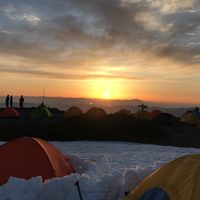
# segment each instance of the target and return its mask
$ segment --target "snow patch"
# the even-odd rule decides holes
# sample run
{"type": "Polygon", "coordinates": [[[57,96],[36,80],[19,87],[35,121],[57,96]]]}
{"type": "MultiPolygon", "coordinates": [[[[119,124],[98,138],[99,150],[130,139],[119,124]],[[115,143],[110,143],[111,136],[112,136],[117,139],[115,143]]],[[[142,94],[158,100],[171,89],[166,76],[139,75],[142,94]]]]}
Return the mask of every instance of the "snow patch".
{"type": "Polygon", "coordinates": [[[75,184],[78,180],[80,187],[82,196],[84,200],[122,200],[124,197],[124,193],[132,189],[141,182],[141,180],[153,170],[156,168],[154,166],[140,167],[139,166],[130,170],[125,171],[113,170],[112,171],[107,157],[101,155],[99,156],[91,156],[88,160],[80,158],[76,155],[70,156],[68,155],[70,159],[74,165],[77,173],[66,176],[62,178],[55,178],[47,180],[43,183],[41,177],[34,177],[29,180],[22,179],[13,177],[10,178],[7,184],[3,185],[0,189],[0,199],[9,200],[66,200],[79,200],[79,195],[77,187],[75,184]]]}
{"type": "Polygon", "coordinates": [[[166,147],[155,145],[142,145],[130,143],[94,142],[57,142],[53,144],[65,154],[68,153],[67,155],[75,168],[76,173],[62,178],[55,178],[42,182],[41,177],[34,177],[29,180],[27,180],[11,177],[8,182],[8,183],[0,187],[0,199],[5,200],[79,200],[79,193],[75,184],[78,180],[83,200],[124,200],[124,193],[132,190],[147,176],[152,172],[167,162],[178,157],[188,154],[196,153],[200,153],[199,149],[186,148],[166,147]]]}

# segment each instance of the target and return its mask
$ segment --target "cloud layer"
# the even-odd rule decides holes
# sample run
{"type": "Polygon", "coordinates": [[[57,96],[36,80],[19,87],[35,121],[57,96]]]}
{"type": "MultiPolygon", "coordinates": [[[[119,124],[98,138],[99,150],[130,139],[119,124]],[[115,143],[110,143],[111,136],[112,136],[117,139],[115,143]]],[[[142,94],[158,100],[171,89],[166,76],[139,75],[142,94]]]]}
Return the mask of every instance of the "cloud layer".
{"type": "Polygon", "coordinates": [[[0,73],[4,73],[31,74],[47,78],[72,79],[111,78],[109,79],[118,78],[139,80],[151,77],[156,77],[155,73],[164,77],[169,78],[171,71],[172,77],[182,78],[194,76],[194,72],[198,78],[200,70],[200,4],[198,0],[187,0],[183,1],[175,0],[77,0],[11,0],[9,1],[0,1],[0,73]]]}

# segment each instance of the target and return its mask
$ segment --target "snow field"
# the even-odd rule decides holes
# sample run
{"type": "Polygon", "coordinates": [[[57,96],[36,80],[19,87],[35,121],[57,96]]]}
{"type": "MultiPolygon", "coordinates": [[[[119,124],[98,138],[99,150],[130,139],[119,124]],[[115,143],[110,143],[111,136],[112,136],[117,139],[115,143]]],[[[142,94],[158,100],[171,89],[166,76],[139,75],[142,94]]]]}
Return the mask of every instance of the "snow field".
{"type": "Polygon", "coordinates": [[[109,142],[53,142],[53,144],[65,154],[69,156],[71,161],[74,166],[77,173],[61,178],[56,178],[42,182],[40,177],[34,177],[29,180],[26,180],[13,177],[9,179],[8,183],[0,187],[0,199],[7,200],[79,200],[79,194],[75,184],[78,180],[79,182],[83,200],[120,200],[124,199],[124,192],[130,191],[142,181],[147,175],[168,161],[187,154],[200,153],[199,149],[186,148],[166,147],[155,145],[144,145],[131,143],[109,142]]]}

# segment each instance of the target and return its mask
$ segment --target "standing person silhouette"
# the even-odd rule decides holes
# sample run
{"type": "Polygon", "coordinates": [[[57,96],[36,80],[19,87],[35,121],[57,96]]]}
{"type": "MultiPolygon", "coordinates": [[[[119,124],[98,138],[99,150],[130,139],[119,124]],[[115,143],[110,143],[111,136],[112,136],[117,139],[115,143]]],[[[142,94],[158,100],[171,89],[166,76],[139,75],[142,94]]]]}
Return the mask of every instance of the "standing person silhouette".
{"type": "Polygon", "coordinates": [[[19,101],[20,107],[21,108],[23,108],[24,98],[22,94],[19,101]]]}
{"type": "Polygon", "coordinates": [[[9,95],[7,95],[6,100],[6,105],[7,109],[9,106],[9,102],[10,98],[9,95]]]}
{"type": "Polygon", "coordinates": [[[13,105],[13,98],[14,97],[10,96],[10,106],[12,109],[13,105]]]}

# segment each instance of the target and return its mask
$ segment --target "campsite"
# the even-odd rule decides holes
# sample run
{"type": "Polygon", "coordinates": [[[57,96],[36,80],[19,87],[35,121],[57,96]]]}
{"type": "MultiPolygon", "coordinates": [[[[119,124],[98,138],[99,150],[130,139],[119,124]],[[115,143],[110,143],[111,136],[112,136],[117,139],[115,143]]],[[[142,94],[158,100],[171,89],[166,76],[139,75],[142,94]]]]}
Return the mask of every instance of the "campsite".
{"type": "MultiPolygon", "coordinates": [[[[72,106],[65,110],[48,107],[43,102],[35,107],[30,107],[18,108],[16,107],[0,108],[0,123],[1,131],[0,140],[5,142],[0,147],[0,160],[1,164],[0,169],[5,172],[0,176],[0,183],[3,187],[0,190],[0,196],[4,199],[12,195],[21,195],[23,200],[25,194],[30,198],[43,200],[50,199],[82,199],[90,200],[94,198],[98,200],[102,199],[109,200],[113,200],[116,198],[120,200],[136,200],[140,197],[145,199],[149,196],[162,196],[163,199],[168,198],[184,200],[184,195],[191,195],[192,187],[190,182],[185,181],[185,186],[178,187],[178,182],[196,174],[194,170],[198,168],[199,158],[198,154],[193,156],[191,155],[172,161],[171,160],[183,155],[187,155],[186,152],[197,153],[200,146],[200,132],[199,127],[200,121],[198,107],[187,111],[180,117],[174,116],[173,114],[165,113],[158,109],[149,111],[145,109],[143,104],[138,105],[138,110],[134,113],[124,108],[114,113],[107,113],[102,107],[92,107],[85,111],[77,106],[72,106]],[[155,161],[148,163],[138,161],[132,158],[132,161],[126,156],[127,161],[122,159],[126,167],[124,169],[119,162],[112,166],[116,161],[113,160],[115,155],[118,161],[121,153],[115,154],[115,150],[114,145],[121,145],[119,151],[128,145],[130,149],[137,145],[141,152],[143,144],[145,149],[144,154],[148,156],[146,149],[153,148],[163,149],[174,148],[179,148],[180,153],[169,156],[160,157],[158,163],[155,161]],[[184,187],[187,193],[182,195],[174,191],[168,184],[173,185],[172,183],[162,179],[163,174],[169,173],[170,180],[173,180],[177,191],[184,187]],[[99,150],[105,146],[105,153],[108,144],[111,152],[110,157],[96,153],[99,144],[99,150]],[[21,191],[15,190],[12,193],[3,191],[10,187],[16,187],[16,183],[20,185],[21,191]],[[89,153],[87,148],[84,158],[79,157],[86,146],[93,151],[89,153]],[[52,193],[50,192],[49,187],[58,188],[52,193]],[[192,149],[183,150],[179,147],[189,147],[192,149]],[[109,188],[103,188],[100,184],[106,184],[109,188]],[[184,162],[176,166],[172,163],[184,162]],[[106,173],[110,173],[109,178],[106,178],[106,173]],[[171,172],[179,170],[179,174],[171,172]],[[62,189],[67,187],[71,188],[70,190],[62,189]],[[194,165],[194,160],[197,160],[196,165],[194,165]],[[33,190],[35,195],[30,195],[33,190]],[[96,179],[100,181],[97,185],[96,179]],[[73,151],[70,146],[76,149],[73,151]],[[138,162],[138,166],[133,163],[138,162]],[[137,186],[137,190],[132,190],[137,186]],[[154,171],[155,175],[150,174],[154,171]],[[179,166],[185,166],[179,169],[179,166]],[[94,149],[93,143],[96,144],[94,149]],[[191,167],[191,171],[187,170],[191,167]],[[118,172],[114,172],[117,168],[118,172]],[[37,190],[33,189],[37,186],[37,190]],[[30,188],[27,188],[28,183],[30,188]],[[77,149],[79,145],[80,150],[77,149]]],[[[130,155],[132,151],[126,149],[126,154],[130,155]]],[[[154,155],[158,156],[155,149],[154,155]]]]}
{"type": "Polygon", "coordinates": [[[165,113],[155,110],[151,112],[145,111],[139,111],[134,114],[127,110],[120,110],[114,113],[106,113],[106,111],[101,108],[91,107],[88,111],[84,112],[79,107],[73,106],[65,110],[60,110],[56,108],[51,108],[44,105],[39,105],[38,107],[34,107],[21,109],[16,108],[2,108],[0,112],[0,124],[1,130],[0,141],[7,141],[16,138],[25,136],[38,137],[50,141],[63,141],[86,140],[97,141],[95,140],[104,141],[123,141],[145,143],[173,146],[192,147],[200,147],[200,131],[198,127],[199,122],[196,114],[191,115],[192,112],[187,112],[180,118],[169,113],[165,113]]]}
{"type": "MultiPolygon", "coordinates": [[[[49,199],[84,199],[89,200],[96,199],[115,200],[113,199],[126,200],[136,200],[140,197],[145,199],[154,196],[162,196],[163,199],[177,199],[184,200],[185,195],[191,195],[192,190],[192,179],[190,182],[186,181],[185,185],[178,187],[178,183],[188,179],[193,173],[196,174],[194,170],[198,168],[199,159],[199,155],[189,155],[173,161],[176,157],[187,155],[187,152],[196,153],[200,152],[199,149],[193,149],[200,147],[199,112],[195,110],[185,112],[180,118],[168,113],[164,113],[159,110],[148,111],[139,109],[135,114],[126,109],[122,109],[114,113],[108,113],[103,109],[99,107],[92,107],[85,112],[76,106],[72,106],[65,110],[60,110],[56,108],[49,108],[43,103],[37,107],[13,108],[2,108],[0,111],[0,123],[1,131],[0,140],[6,142],[0,146],[0,158],[1,164],[0,169],[5,172],[0,176],[0,183],[3,187],[0,190],[0,197],[5,199],[14,195],[14,199],[20,198],[24,199],[26,194],[28,199],[40,199],[44,200],[49,199]],[[154,148],[154,156],[158,156],[156,148],[161,152],[166,151],[163,157],[161,153],[158,163],[156,160],[148,162],[140,161],[141,158],[132,158],[131,161],[139,164],[129,163],[131,159],[126,156],[127,161],[123,160],[125,167],[119,162],[120,152],[116,153],[115,145],[121,146],[119,150],[125,148],[130,148],[125,150],[127,155],[131,155],[131,148],[139,146],[138,150],[134,149],[135,155],[137,157],[137,151],[141,151],[144,144],[144,152],[147,157],[150,153],[145,149],[154,148]],[[174,184],[162,178],[165,173],[169,173],[169,180],[175,181],[176,192],[169,186],[174,184]],[[98,147],[101,152],[108,152],[108,144],[111,153],[109,157],[98,153],[98,147]],[[172,154],[173,150],[169,150],[169,146],[175,146],[177,154],[172,154]],[[78,154],[86,148],[86,150],[83,158],[78,154]],[[182,195],[181,190],[185,186],[186,193],[182,195]],[[14,187],[21,188],[13,191],[9,191],[14,187]],[[102,187],[101,184],[107,184],[106,188],[102,187]],[[171,172],[179,170],[179,174],[171,172]],[[194,147],[186,149],[179,147],[194,147]],[[89,153],[87,147],[93,151],[89,153]],[[151,171],[155,174],[151,178],[151,171]],[[106,173],[110,173],[109,178],[107,177],[106,173]],[[70,147],[74,147],[74,152],[70,147]],[[68,191],[66,187],[71,188],[68,191]],[[171,153],[167,156],[168,151],[171,153]],[[132,189],[137,186],[136,190],[132,189]],[[79,145],[80,149],[76,149],[79,145]],[[117,174],[114,170],[118,170],[117,174]],[[179,163],[175,165],[172,163],[179,163]]],[[[198,198],[194,196],[194,200],[198,198]]]]}
{"type": "Polygon", "coordinates": [[[200,200],[200,92],[200,0],[40,0],[0,0],[0,172],[0,200],[200,200]]]}

